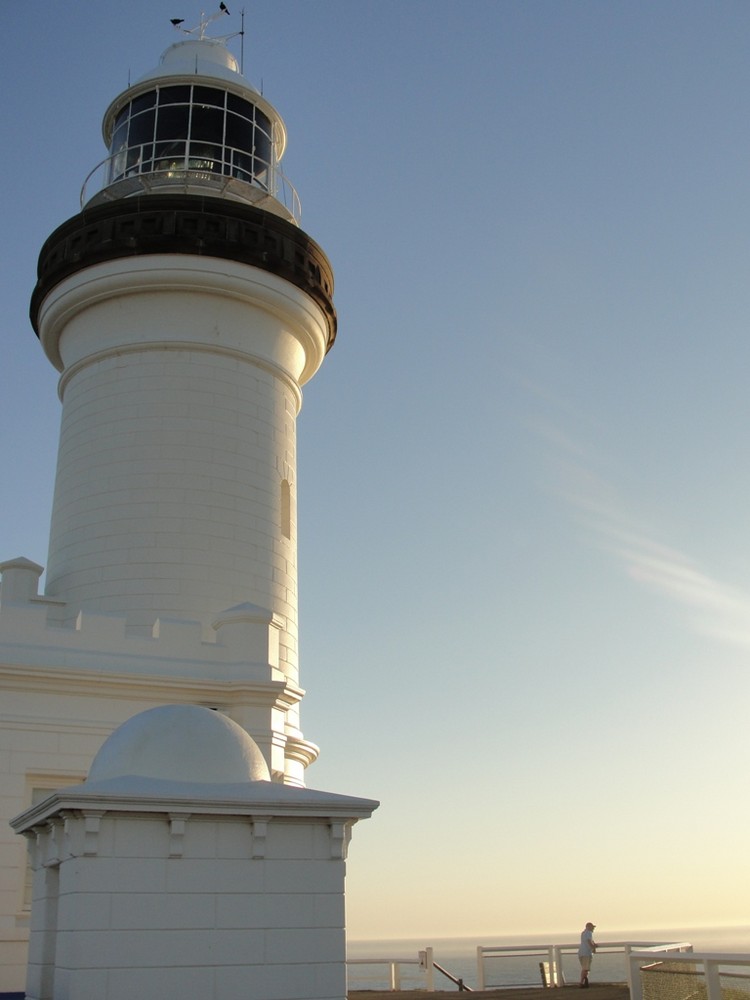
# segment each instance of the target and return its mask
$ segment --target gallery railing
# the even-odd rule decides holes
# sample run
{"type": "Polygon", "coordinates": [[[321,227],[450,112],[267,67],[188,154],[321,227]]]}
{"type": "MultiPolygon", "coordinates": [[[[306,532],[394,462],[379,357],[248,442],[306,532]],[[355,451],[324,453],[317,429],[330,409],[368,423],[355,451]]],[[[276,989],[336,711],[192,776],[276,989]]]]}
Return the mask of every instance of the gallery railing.
{"type": "Polygon", "coordinates": [[[82,187],[80,199],[81,206],[156,190],[197,188],[206,189],[220,196],[228,195],[274,211],[273,201],[283,208],[283,213],[298,226],[301,216],[301,205],[297,192],[278,166],[238,149],[217,146],[210,152],[203,152],[177,140],[171,153],[157,156],[152,143],[125,149],[104,159],[87,176],[82,187]]]}

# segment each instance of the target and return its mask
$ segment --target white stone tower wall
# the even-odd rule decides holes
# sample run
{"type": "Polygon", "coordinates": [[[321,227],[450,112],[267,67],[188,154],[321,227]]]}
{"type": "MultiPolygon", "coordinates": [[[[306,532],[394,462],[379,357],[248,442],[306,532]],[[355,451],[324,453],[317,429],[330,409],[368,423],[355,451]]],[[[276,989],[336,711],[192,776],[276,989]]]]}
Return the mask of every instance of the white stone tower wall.
{"type": "Polygon", "coordinates": [[[272,610],[284,619],[280,640],[280,667],[289,680],[297,680],[296,417],[300,405],[299,382],[317,368],[324,354],[323,322],[308,299],[290,303],[290,286],[273,275],[224,261],[205,260],[202,268],[178,259],[165,262],[100,265],[59,285],[44,305],[40,333],[47,352],[61,367],[62,423],[48,562],[47,595],[64,600],[70,617],[82,610],[125,614],[130,625],[152,626],[156,618],[194,619],[209,627],[219,613],[246,601],[272,610]]]}
{"type": "Polygon", "coordinates": [[[89,610],[126,612],[132,622],[152,622],[155,616],[206,618],[245,599],[296,619],[296,562],[294,538],[285,537],[281,524],[281,483],[295,481],[295,400],[287,384],[245,359],[178,348],[111,355],[80,370],[65,387],[47,593],[89,610]]]}

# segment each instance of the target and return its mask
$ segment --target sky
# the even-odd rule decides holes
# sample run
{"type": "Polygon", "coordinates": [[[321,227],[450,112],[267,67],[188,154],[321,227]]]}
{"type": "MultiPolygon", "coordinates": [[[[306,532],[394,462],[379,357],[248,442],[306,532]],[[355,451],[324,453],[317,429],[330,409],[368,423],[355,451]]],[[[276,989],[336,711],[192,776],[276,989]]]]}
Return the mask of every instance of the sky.
{"type": "MultiPolygon", "coordinates": [[[[323,248],[334,266],[340,334],[322,369],[306,387],[299,423],[298,487],[302,726],[322,752],[307,774],[310,787],[379,799],[382,806],[354,829],[346,880],[350,938],[441,937],[571,932],[593,919],[601,940],[619,929],[750,924],[749,799],[745,792],[750,746],[750,467],[747,444],[750,419],[750,3],[723,0],[256,0],[246,6],[244,71],[285,118],[289,137],[283,168],[302,198],[302,226],[323,248]]],[[[100,120],[113,97],[152,67],[175,37],[169,18],[199,19],[186,0],[40,2],[31,7],[3,1],[4,59],[0,65],[3,215],[0,334],[0,560],[22,555],[45,564],[60,412],[55,373],[43,355],[27,318],[38,252],[49,232],[77,211],[83,178],[105,157],[100,120]]]]}

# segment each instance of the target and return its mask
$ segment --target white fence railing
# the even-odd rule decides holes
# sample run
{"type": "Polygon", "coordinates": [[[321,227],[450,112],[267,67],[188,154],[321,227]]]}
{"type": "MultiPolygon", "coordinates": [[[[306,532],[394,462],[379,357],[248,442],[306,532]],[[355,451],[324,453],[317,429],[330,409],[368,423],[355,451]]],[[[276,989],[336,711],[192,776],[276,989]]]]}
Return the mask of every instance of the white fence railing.
{"type": "MultiPolygon", "coordinates": [[[[579,942],[561,944],[551,943],[504,946],[477,946],[477,988],[480,992],[493,986],[508,986],[508,982],[489,982],[487,964],[488,960],[502,960],[527,959],[537,957],[547,966],[549,984],[555,986],[563,986],[565,982],[563,967],[563,955],[577,955],[579,942]]],[[[627,958],[634,949],[652,949],[652,954],[658,951],[671,953],[692,950],[692,945],[686,942],[621,941],[598,942],[597,954],[608,953],[623,953],[627,958]]],[[[633,1000],[644,1000],[640,997],[633,1000]]]]}
{"type": "MultiPolygon", "coordinates": [[[[697,995],[709,1000],[722,1000],[722,979],[732,981],[732,986],[742,983],[742,995],[750,996],[750,954],[694,952],[692,943],[684,941],[671,942],[631,941],[605,941],[598,944],[597,953],[620,954],[624,956],[630,1000],[659,1000],[660,994],[658,987],[644,992],[644,977],[660,973],[696,976],[696,987],[686,990],[683,1000],[697,995]]],[[[548,985],[560,987],[564,985],[563,958],[577,955],[579,944],[575,943],[550,943],[503,946],[478,946],[476,950],[476,990],[480,992],[495,987],[519,985],[512,977],[502,977],[500,982],[489,982],[487,962],[522,960],[537,959],[546,966],[548,985]]],[[[429,992],[436,991],[436,972],[454,978],[434,962],[433,947],[427,947],[414,958],[375,957],[348,959],[347,966],[382,966],[388,989],[396,991],[402,988],[404,975],[412,979],[416,971],[420,979],[419,988],[429,992]]],[[[674,986],[665,979],[664,1000],[676,1000],[674,986]]],[[[524,984],[541,986],[541,980],[537,978],[535,984],[524,984]]]]}
{"type": "MultiPolygon", "coordinates": [[[[631,1000],[644,1000],[644,976],[657,974],[661,971],[696,977],[696,985],[705,989],[690,989],[686,995],[698,993],[710,1000],[722,1000],[722,978],[734,980],[736,985],[744,979],[744,994],[750,989],[750,954],[693,952],[671,953],[664,959],[657,948],[634,948],[628,956],[628,982],[631,1000]],[[684,965],[684,972],[679,968],[684,965]]],[[[674,989],[664,991],[667,996],[674,996],[674,989]]],[[[648,991],[657,997],[659,991],[648,991]]]]}
{"type": "Polygon", "coordinates": [[[417,966],[424,974],[424,988],[429,992],[434,992],[435,988],[434,981],[433,948],[429,947],[423,951],[419,951],[417,959],[372,957],[356,959],[347,958],[347,966],[359,965],[372,966],[385,966],[384,975],[388,979],[390,991],[400,990],[402,985],[402,966],[417,966]]]}

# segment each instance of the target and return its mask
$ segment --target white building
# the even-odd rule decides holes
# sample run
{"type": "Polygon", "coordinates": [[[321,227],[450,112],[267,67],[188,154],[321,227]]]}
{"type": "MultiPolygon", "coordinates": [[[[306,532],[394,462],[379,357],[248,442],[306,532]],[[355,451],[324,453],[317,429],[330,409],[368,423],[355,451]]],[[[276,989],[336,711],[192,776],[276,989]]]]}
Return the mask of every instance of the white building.
{"type": "Polygon", "coordinates": [[[0,992],[23,989],[29,916],[29,884],[23,839],[14,835],[7,821],[59,787],[81,783],[106,736],[139,711],[168,703],[204,706],[222,711],[250,734],[264,756],[273,782],[300,788],[318,750],[300,730],[297,649],[296,424],[302,385],[314,375],[335,339],[332,268],[320,247],[298,227],[296,196],[279,171],[287,134],[277,110],[242,76],[224,41],[207,38],[204,24],[165,52],[158,67],[115,98],[104,115],[103,130],[110,157],[87,186],[83,209],[52,233],[42,250],[31,312],[42,348],[59,373],[62,421],[44,594],[37,592],[43,568],[21,557],[0,562],[0,735],[3,767],[0,836],[0,992]]]}

